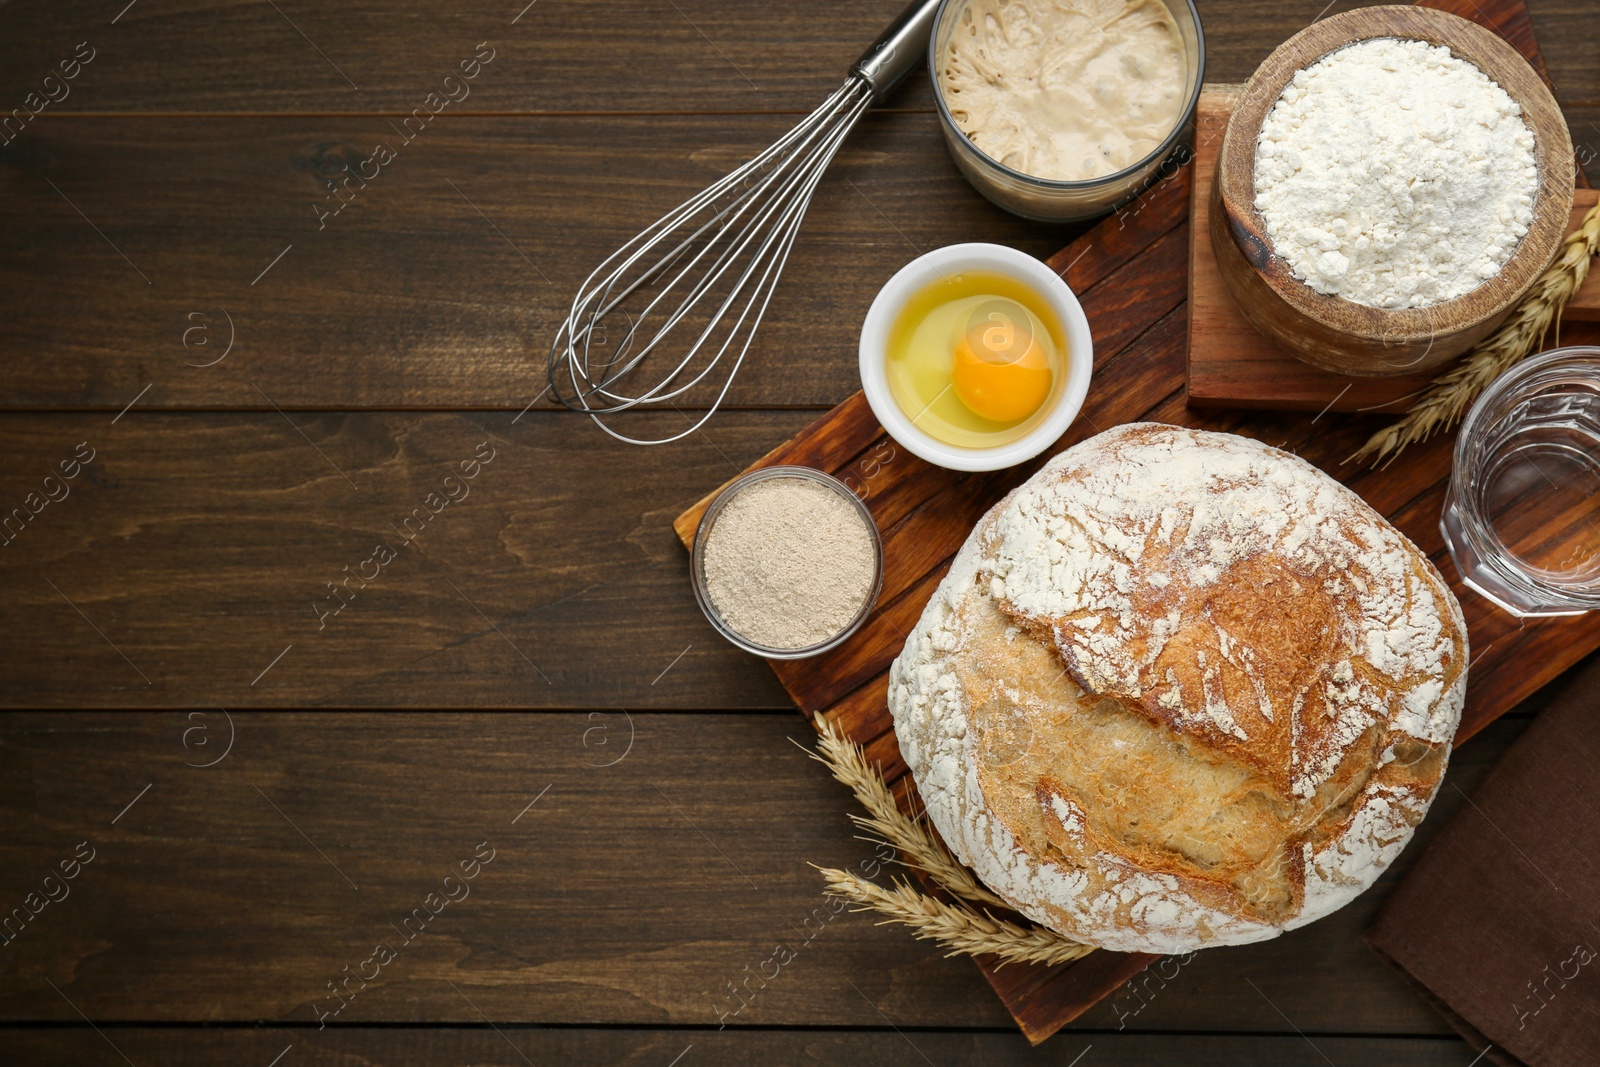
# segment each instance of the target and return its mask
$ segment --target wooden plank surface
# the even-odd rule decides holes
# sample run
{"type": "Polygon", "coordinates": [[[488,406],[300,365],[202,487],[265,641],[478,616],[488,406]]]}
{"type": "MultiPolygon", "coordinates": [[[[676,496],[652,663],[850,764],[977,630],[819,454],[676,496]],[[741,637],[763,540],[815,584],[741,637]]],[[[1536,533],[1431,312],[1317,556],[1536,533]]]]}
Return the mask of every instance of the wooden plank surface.
{"type": "MultiPolygon", "coordinates": [[[[520,411],[544,391],[547,343],[583,275],[642,226],[765,145],[793,122],[793,116],[722,116],[711,134],[696,135],[707,120],[690,117],[545,117],[509,120],[444,115],[321,229],[314,205],[333,210],[324,181],[361,161],[377,139],[395,140],[388,116],[84,117],[65,115],[0,153],[12,247],[0,263],[11,318],[0,336],[0,409],[91,408],[115,413],[149,385],[140,407],[238,410],[392,408],[520,411]],[[592,168],[596,137],[643,169],[592,168]]],[[[956,171],[927,116],[870,115],[824,180],[796,245],[789,283],[781,286],[729,397],[730,406],[826,408],[859,386],[854,357],[860,322],[878,286],[913,256],[965,234],[1048,256],[1079,230],[1017,220],[977,197],[956,171]]]]}
{"type": "MultiPolygon", "coordinates": [[[[0,261],[10,320],[0,337],[0,407],[117,410],[152,382],[141,408],[301,409],[396,408],[521,410],[545,391],[548,342],[584,275],[651,221],[762,149],[792,125],[794,116],[489,118],[443,115],[405,145],[387,116],[58,117],[0,156],[11,250],[0,261]],[[330,194],[325,182],[361,165],[379,141],[396,146],[397,156],[365,188],[330,194]],[[614,156],[632,161],[627,169],[599,161],[614,156]]],[[[830,169],[795,247],[792,283],[781,286],[727,403],[734,406],[826,407],[857,386],[853,353],[861,320],[879,285],[916,254],[969,233],[1047,256],[1070,231],[1017,220],[977,197],[955,169],[929,116],[870,115],[830,169]]]]}
{"type": "MultiPolygon", "coordinates": [[[[15,107],[84,39],[98,54],[72,84],[70,95],[39,116],[70,112],[407,113],[485,39],[498,54],[463,105],[480,112],[724,112],[736,110],[808,111],[838,84],[848,66],[904,5],[900,0],[818,0],[790,7],[725,0],[580,0],[492,3],[470,0],[443,9],[408,0],[399,3],[353,0],[328,8],[294,1],[273,6],[232,0],[203,7],[164,5],[143,0],[119,16],[124,5],[67,0],[57,4],[7,5],[0,43],[0,99],[15,107]]],[[[1367,3],[1201,0],[1211,81],[1242,81],[1276,45],[1316,18],[1367,3]]],[[[1531,0],[1530,5],[1563,105],[1600,102],[1600,69],[1592,63],[1593,7],[1585,0],[1531,0]]],[[[931,92],[918,77],[893,100],[897,107],[932,109],[931,92]]]]}
{"type": "Polygon", "coordinates": [[[1393,1067],[1471,1067],[1473,1050],[1458,1039],[1255,1036],[1098,1034],[1061,1042],[1029,1053],[1017,1035],[886,1029],[848,1033],[783,1029],[769,1032],[576,1029],[423,1029],[391,1030],[362,1028],[307,1034],[297,1030],[235,1030],[129,1029],[106,1025],[100,1035],[86,1029],[68,1031],[0,1030],[0,1044],[38,1067],[79,1066],[101,1056],[114,1063],[120,1049],[134,1062],[167,1064],[266,1063],[287,1049],[300,1067],[432,1067],[463,1062],[481,1067],[525,1067],[526,1063],[586,1063],[636,1067],[707,1063],[794,1065],[827,1064],[872,1067],[888,1062],[929,1062],[955,1067],[1011,1062],[1023,1056],[1041,1067],[1072,1067],[1088,1048],[1102,1067],[1144,1067],[1149,1064],[1181,1062],[1192,1067],[1236,1067],[1240,1063],[1270,1063],[1278,1067],[1326,1067],[1327,1062],[1389,1065],[1393,1067]]]}
{"type": "MultiPolygon", "coordinates": [[[[905,5],[903,0],[817,0],[794,10],[722,0],[670,3],[659,0],[468,1],[443,8],[410,0],[397,3],[357,0],[331,7],[292,0],[278,4],[222,3],[206,8],[166,6],[144,0],[117,18],[121,6],[70,1],[6,12],[7,33],[0,41],[0,99],[19,101],[86,38],[97,52],[60,105],[62,111],[116,112],[410,113],[485,40],[495,55],[456,108],[483,113],[809,110],[841,83],[852,62],[905,5]]],[[[906,103],[932,106],[926,88],[906,103]]]]}
{"type": "MultiPolygon", "coordinates": [[[[541,399],[549,339],[583,275],[644,225],[755,153],[792,124],[794,115],[488,117],[443,113],[408,145],[392,132],[396,115],[84,116],[44,113],[22,139],[0,151],[10,250],[0,261],[10,320],[0,335],[0,410],[91,408],[115,413],[143,390],[141,407],[240,410],[377,408],[519,410],[541,399]],[[338,200],[325,183],[362,163],[379,140],[401,144],[396,159],[330,219],[338,200]],[[614,154],[636,161],[628,169],[596,162],[614,154]]],[[[859,387],[854,353],[861,320],[877,288],[913,256],[961,237],[997,241],[1044,257],[1083,229],[1045,226],[1011,217],[974,194],[952,165],[931,115],[870,114],[822,182],[782,284],[728,399],[730,406],[826,408],[859,387]]],[[[1600,105],[1569,109],[1576,144],[1600,146],[1600,105]]]]}
{"type": "MultiPolygon", "coordinates": [[[[81,440],[97,457],[0,552],[0,682],[8,705],[164,708],[125,715],[23,714],[0,719],[0,891],[14,908],[78,840],[106,844],[73,889],[0,954],[0,1061],[123,1064],[89,1019],[137,1062],[192,1063],[293,1063],[756,1062],[1011,1062],[1023,1043],[973,968],[860,916],[842,915],[723,1032],[710,1005],[821,903],[809,861],[847,863],[866,855],[844,818],[849,800],[788,742],[798,729],[788,699],[765,666],[716,641],[689,597],[670,516],[855,389],[855,329],[875,287],[914,253],[951,240],[997,240],[1044,255],[1078,232],[1011,220],[968,189],[948,163],[921,75],[858,131],[823,187],[733,405],[697,437],[667,450],[627,451],[576,419],[519,410],[542,388],[543,331],[586,269],[662,210],[757,149],[817,103],[901,0],[777,7],[724,0],[417,5],[67,2],[0,6],[0,113],[19,106],[82,40],[97,50],[64,100],[0,143],[5,314],[0,339],[0,510],[22,507],[81,440]],[[473,893],[324,1032],[308,1004],[420,900],[463,841],[519,809],[550,783],[473,893]],[[311,599],[432,493],[482,429],[510,446],[322,632],[311,599]],[[312,202],[484,40],[496,59],[356,201],[319,231],[312,202]],[[331,704],[414,708],[565,706],[571,714],[240,713],[331,704]],[[222,704],[240,723],[236,747],[214,769],[193,768],[221,738],[188,710],[222,704]],[[639,716],[631,754],[608,769],[628,721],[619,708],[673,711],[639,716]],[[221,330],[223,309],[237,322],[236,346],[220,364],[221,330]],[[294,826],[355,877],[350,890],[294,826]],[[758,881],[756,892],[723,862],[719,847],[758,881]]],[[[1027,1054],[1043,1063],[1471,1063],[1475,1056],[1357,940],[1387,883],[1335,917],[1273,943],[1195,958],[1168,986],[1128,985],[1081,1019],[1083,1031],[1027,1054]]],[[[1597,32],[1586,0],[1532,0],[1582,162],[1600,150],[1597,32]]],[[[1336,4],[1202,0],[1212,79],[1241,80],[1280,41],[1336,4]]],[[[1520,725],[1508,720],[1461,752],[1450,778],[1468,791],[1520,725]]],[[[1108,240],[1072,269],[1111,272],[1133,249],[1108,240]]],[[[1109,369],[1101,380],[1142,396],[1149,380],[1109,369]]],[[[1159,348],[1182,336],[1175,311],[1148,335],[1159,348]]],[[[1423,835],[1462,801],[1448,789],[1423,835]]],[[[839,707],[872,705],[871,682],[839,707]]]]}
{"type": "Polygon", "coordinates": [[[612,441],[572,413],[249,413],[150,413],[134,410],[117,420],[104,412],[16,415],[0,420],[0,500],[10,521],[0,553],[1,704],[12,706],[590,706],[734,708],[791,706],[764,666],[717,637],[695,604],[669,520],[703,491],[809,420],[805,412],[730,412],[702,434],[647,455],[612,441]],[[82,443],[93,455],[58,503],[46,500],[44,479],[82,443]],[[396,558],[379,566],[377,546],[389,546],[396,558]],[[469,480],[459,468],[488,454],[469,480]]]}
{"type": "MultiPolygon", "coordinates": [[[[560,1025],[636,1024],[701,1028],[795,1026],[1011,1027],[972,965],[858,913],[829,911],[814,864],[858,866],[874,855],[845,820],[854,801],[793,743],[810,743],[810,732],[794,714],[461,713],[215,712],[21,714],[0,718],[0,899],[14,907],[84,841],[93,852],[64,899],[48,904],[0,950],[0,1022],[79,1023],[71,1002],[95,1020],[130,1023],[270,1023],[317,1031],[319,1012],[339,1007],[326,985],[364,971],[330,1026],[397,1023],[560,1025]],[[495,858],[404,946],[401,924],[442,882],[486,841],[495,858]],[[796,958],[735,995],[782,943],[796,958]],[[363,966],[379,943],[399,946],[384,967],[363,966]],[[728,737],[738,738],[740,759],[726,759],[728,737]]],[[[1084,1015],[1087,1031],[1289,1033],[1279,1009],[1306,1033],[1448,1035],[1446,1025],[1358,938],[1391,883],[1478,781],[1525,723],[1516,718],[1461,752],[1421,837],[1379,886],[1333,916],[1271,942],[1199,954],[1158,983],[1139,980],[1084,1015]]]]}

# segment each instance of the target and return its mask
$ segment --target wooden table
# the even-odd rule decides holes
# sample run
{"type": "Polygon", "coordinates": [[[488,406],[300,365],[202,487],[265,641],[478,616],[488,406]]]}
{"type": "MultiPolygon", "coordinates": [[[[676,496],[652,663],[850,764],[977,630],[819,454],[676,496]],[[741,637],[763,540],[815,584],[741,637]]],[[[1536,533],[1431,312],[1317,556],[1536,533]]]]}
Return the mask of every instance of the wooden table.
{"type": "MultiPolygon", "coordinates": [[[[1045,256],[1078,232],[1014,220],[973,194],[948,161],[920,80],[863,123],[824,182],[750,362],[708,431],[666,449],[631,450],[542,399],[544,344],[578,278],[634,230],[769,141],[825,95],[900,0],[770,7],[719,0],[565,0],[437,5],[115,2],[0,7],[0,107],[39,113],[1,126],[0,435],[0,699],[19,709],[0,723],[0,1061],[45,1064],[880,1063],[1470,1064],[1475,1054],[1357,939],[1409,857],[1352,907],[1275,942],[1170,961],[1031,1054],[976,970],[863,915],[831,912],[806,861],[842,867],[870,858],[845,821],[849,798],[791,743],[811,738],[765,666],[721,643],[697,612],[670,521],[683,507],[855,389],[853,338],[876,287],[915,253],[959,239],[997,240],[1045,256]],[[70,883],[45,878],[87,854],[70,883]],[[382,142],[394,157],[361,170],[382,142]]],[[[1534,19],[1584,162],[1600,151],[1600,34],[1581,0],[1532,0],[1534,19]]],[[[1270,48],[1319,14],[1320,3],[1206,2],[1212,80],[1242,80],[1270,48]]],[[[1537,699],[1462,751],[1421,838],[1440,825],[1534,713],[1537,699]]]]}

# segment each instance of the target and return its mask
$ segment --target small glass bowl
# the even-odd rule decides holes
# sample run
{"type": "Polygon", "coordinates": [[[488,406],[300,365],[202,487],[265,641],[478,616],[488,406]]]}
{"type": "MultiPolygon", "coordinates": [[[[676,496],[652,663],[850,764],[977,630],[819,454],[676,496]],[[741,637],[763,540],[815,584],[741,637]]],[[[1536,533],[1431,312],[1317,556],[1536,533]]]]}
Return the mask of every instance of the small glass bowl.
{"type": "Polygon", "coordinates": [[[929,43],[928,64],[941,127],[952,157],[961,173],[982,195],[1005,210],[1034,221],[1060,223],[1091,218],[1120,207],[1169,176],[1193,157],[1187,147],[1175,155],[1176,150],[1194,136],[1194,113],[1204,79],[1205,43],[1201,20],[1192,0],[1160,0],[1172,15],[1182,39],[1189,76],[1187,101],[1173,129],[1149,155],[1122,170],[1090,180],[1070,181],[1041,178],[1012,169],[980,150],[954,120],[947,102],[939,72],[943,56],[960,16],[971,0],[942,0],[936,13],[929,43]]]}
{"type": "Polygon", "coordinates": [[[708,620],[721,635],[737,647],[768,659],[791,660],[811,657],[837,647],[859,629],[874,609],[882,587],[883,571],[883,552],[880,531],[870,512],[855,493],[839,479],[812,468],[794,465],[781,465],[756,470],[741,476],[724,487],[711,502],[696,529],[691,556],[692,581],[696,600],[708,620]],[[741,635],[722,619],[710,597],[704,567],[704,548],[708,536],[724,507],[746,488],[757,482],[782,477],[806,479],[825,486],[852,505],[869,532],[873,548],[874,577],[871,589],[856,615],[843,630],[819,643],[796,649],[776,649],[759,644],[741,635]]]}
{"type": "Polygon", "coordinates": [[[1494,380],[1481,394],[1464,419],[1457,438],[1449,490],[1441,518],[1441,531],[1465,584],[1517,617],[1576,615],[1600,609],[1600,348],[1576,346],[1551,350],[1526,359],[1494,380]]]}

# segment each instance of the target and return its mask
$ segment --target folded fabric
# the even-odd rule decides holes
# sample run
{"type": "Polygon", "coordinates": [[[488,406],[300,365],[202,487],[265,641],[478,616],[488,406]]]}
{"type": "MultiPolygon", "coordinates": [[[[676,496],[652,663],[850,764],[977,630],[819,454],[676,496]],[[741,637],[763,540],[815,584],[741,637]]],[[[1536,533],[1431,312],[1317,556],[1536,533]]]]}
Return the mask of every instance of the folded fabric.
{"type": "Polygon", "coordinates": [[[1542,712],[1433,841],[1388,900],[1367,936],[1368,943],[1401,970],[1485,1058],[1508,1067],[1590,1067],[1600,1063],[1600,658],[1591,658],[1550,706],[1542,712]]]}

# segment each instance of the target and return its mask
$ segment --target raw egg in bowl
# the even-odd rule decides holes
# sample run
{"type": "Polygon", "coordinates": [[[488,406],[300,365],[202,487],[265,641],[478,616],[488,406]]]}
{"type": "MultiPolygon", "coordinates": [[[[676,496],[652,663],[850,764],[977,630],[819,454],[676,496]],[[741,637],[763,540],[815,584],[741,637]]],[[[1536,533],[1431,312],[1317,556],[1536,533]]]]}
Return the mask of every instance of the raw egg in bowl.
{"type": "Polygon", "coordinates": [[[1066,283],[1041,261],[1014,249],[985,242],[939,248],[907,264],[882,288],[868,311],[860,339],[860,374],[869,406],[890,436],[920,458],[950,469],[972,471],[1003,469],[1036,456],[1060,438],[1076,416],[1087,392],[1093,364],[1092,339],[1082,308],[1066,283]]]}

